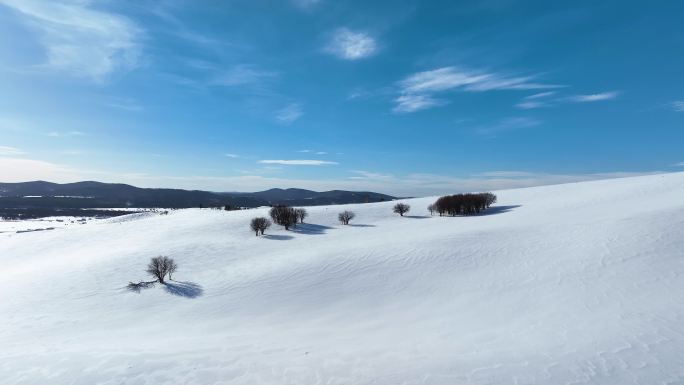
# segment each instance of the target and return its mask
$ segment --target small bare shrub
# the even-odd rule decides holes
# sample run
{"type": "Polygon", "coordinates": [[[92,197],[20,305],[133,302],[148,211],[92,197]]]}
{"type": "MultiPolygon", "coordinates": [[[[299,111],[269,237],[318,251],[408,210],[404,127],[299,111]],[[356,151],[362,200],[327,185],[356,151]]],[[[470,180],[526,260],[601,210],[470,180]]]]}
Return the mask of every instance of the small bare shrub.
{"type": "Polygon", "coordinates": [[[338,214],[338,218],[340,222],[345,225],[348,225],[351,220],[355,217],[355,214],[351,211],[346,210],[338,214]]]}

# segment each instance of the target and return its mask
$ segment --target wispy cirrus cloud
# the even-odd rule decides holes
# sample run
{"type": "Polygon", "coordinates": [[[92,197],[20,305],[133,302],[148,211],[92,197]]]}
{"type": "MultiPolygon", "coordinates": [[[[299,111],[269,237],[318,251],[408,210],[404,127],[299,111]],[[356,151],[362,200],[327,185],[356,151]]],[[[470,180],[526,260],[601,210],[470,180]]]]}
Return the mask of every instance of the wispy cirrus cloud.
{"type": "Polygon", "coordinates": [[[449,103],[445,100],[437,99],[429,95],[419,95],[409,94],[400,96],[395,100],[396,104],[392,111],[399,113],[409,113],[449,103]]]}
{"type": "Polygon", "coordinates": [[[526,90],[560,88],[564,86],[558,85],[541,83],[534,80],[535,76],[509,76],[499,73],[468,70],[454,66],[449,66],[416,73],[409,76],[398,83],[400,96],[396,98],[394,111],[400,113],[413,112],[445,104],[446,100],[434,97],[434,95],[452,91],[481,92],[499,90],[526,90]]]}
{"type": "Polygon", "coordinates": [[[224,156],[230,158],[239,158],[240,156],[238,154],[230,153],[225,153],[224,156]]]}
{"type": "Polygon", "coordinates": [[[0,146],[0,156],[10,156],[21,155],[26,154],[21,150],[17,148],[8,146],[0,146]]]}
{"type": "Polygon", "coordinates": [[[564,104],[573,103],[587,103],[611,100],[617,98],[621,92],[618,91],[609,91],[593,94],[582,94],[567,96],[562,96],[554,97],[557,92],[544,92],[531,95],[524,98],[518,103],[515,106],[522,109],[532,109],[548,107],[553,107],[564,104]]]}
{"type": "Polygon", "coordinates": [[[130,20],[120,15],[96,9],[91,1],[74,0],[62,1],[18,0],[0,0],[1,4],[13,9],[26,20],[27,24],[39,33],[41,43],[46,49],[47,62],[40,67],[66,72],[78,77],[88,78],[97,82],[103,81],[112,73],[122,70],[130,70],[138,66],[141,53],[140,37],[142,30],[130,20]]]}
{"type": "Polygon", "coordinates": [[[269,164],[292,165],[313,166],[330,165],[336,165],[339,163],[334,161],[314,160],[303,160],[260,160],[259,163],[264,164],[269,164]]]}
{"type": "Polygon", "coordinates": [[[81,136],[85,135],[85,133],[80,131],[63,131],[65,132],[51,131],[53,132],[48,132],[46,135],[50,137],[66,137],[81,136]]]}
{"type": "Polygon", "coordinates": [[[670,103],[671,108],[675,111],[680,112],[684,112],[684,100],[678,100],[670,103]]]}
{"type": "Polygon", "coordinates": [[[325,48],[325,51],[339,58],[347,60],[356,60],[368,57],[377,52],[377,44],[374,38],[364,32],[355,32],[345,28],[341,28],[336,30],[325,48]]]}
{"type": "Polygon", "coordinates": [[[619,91],[608,91],[610,92],[605,92],[593,94],[576,95],[568,97],[568,100],[581,103],[601,101],[615,99],[619,95],[619,91]]]}
{"type": "Polygon", "coordinates": [[[290,124],[299,119],[303,115],[303,111],[301,105],[297,103],[292,103],[277,111],[276,112],[275,118],[279,123],[286,124],[290,124]]]}
{"type": "Polygon", "coordinates": [[[349,179],[364,180],[372,180],[376,181],[381,180],[391,180],[395,178],[394,175],[390,174],[376,172],[372,172],[363,170],[350,170],[351,173],[355,174],[354,176],[350,176],[349,179]]]}

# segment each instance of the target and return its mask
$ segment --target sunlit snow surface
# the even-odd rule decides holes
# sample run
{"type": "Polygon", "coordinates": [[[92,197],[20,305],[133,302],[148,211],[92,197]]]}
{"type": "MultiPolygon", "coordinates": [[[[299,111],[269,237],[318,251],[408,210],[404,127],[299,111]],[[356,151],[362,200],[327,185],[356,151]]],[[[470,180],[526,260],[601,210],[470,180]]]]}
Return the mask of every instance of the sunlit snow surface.
{"type": "Polygon", "coordinates": [[[684,384],[684,173],[679,173],[496,192],[500,200],[486,216],[430,218],[425,208],[434,198],[407,200],[413,209],[404,219],[391,213],[392,202],[362,205],[311,207],[308,223],[290,232],[275,227],[258,239],[249,229],[249,219],[267,210],[226,211],[190,209],[160,215],[121,217],[39,232],[0,234],[0,384],[293,384],[684,384]],[[160,285],[134,293],[123,288],[130,281],[148,280],[143,271],[150,257],[162,254],[174,258],[180,267],[169,287],[160,285]],[[336,224],[337,212],[349,208],[358,214],[349,227],[336,224]]]}

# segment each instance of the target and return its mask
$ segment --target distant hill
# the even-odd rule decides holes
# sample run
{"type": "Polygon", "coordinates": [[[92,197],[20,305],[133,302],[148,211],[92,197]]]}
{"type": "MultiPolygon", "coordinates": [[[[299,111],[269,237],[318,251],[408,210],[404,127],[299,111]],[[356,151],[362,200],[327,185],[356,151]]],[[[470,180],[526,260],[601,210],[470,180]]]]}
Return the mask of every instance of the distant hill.
{"type": "Polygon", "coordinates": [[[375,202],[391,200],[396,198],[388,195],[371,192],[358,192],[337,190],[322,192],[299,189],[272,189],[260,192],[244,193],[221,193],[197,190],[141,188],[125,184],[113,184],[90,181],[62,184],[40,181],[18,183],[0,183],[0,207],[9,208],[39,208],[43,207],[78,208],[117,208],[126,207],[149,208],[159,207],[170,208],[183,208],[203,206],[222,206],[227,205],[243,207],[255,207],[278,204],[305,206],[375,202]]]}

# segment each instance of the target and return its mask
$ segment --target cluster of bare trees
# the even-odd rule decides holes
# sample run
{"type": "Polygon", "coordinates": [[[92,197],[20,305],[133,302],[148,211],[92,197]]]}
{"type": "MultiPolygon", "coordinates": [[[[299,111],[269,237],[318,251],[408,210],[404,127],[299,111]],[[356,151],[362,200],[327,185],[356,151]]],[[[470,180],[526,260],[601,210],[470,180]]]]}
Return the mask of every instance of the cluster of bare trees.
{"type": "Polygon", "coordinates": [[[178,266],[173,259],[165,256],[157,256],[159,257],[152,258],[149,264],[148,264],[146,272],[156,278],[160,283],[165,284],[165,278],[167,274],[170,280],[172,279],[172,274],[176,271],[178,266]]]}
{"type": "Polygon", "coordinates": [[[296,226],[298,219],[297,213],[295,209],[288,206],[280,205],[272,207],[269,213],[274,223],[283,226],[287,230],[292,227],[296,226]]]}
{"type": "Polygon", "coordinates": [[[250,226],[253,232],[254,230],[257,237],[259,234],[264,235],[264,231],[269,228],[272,224],[270,220],[264,217],[256,217],[251,220],[250,226]]]}
{"type": "Polygon", "coordinates": [[[251,230],[254,231],[256,236],[260,235],[264,235],[265,230],[269,228],[274,223],[283,226],[287,231],[292,227],[296,227],[297,223],[304,223],[304,219],[309,216],[307,210],[303,208],[293,208],[288,206],[280,205],[271,208],[269,214],[273,222],[264,217],[256,217],[251,220],[250,225],[251,230]]]}
{"type": "Polygon", "coordinates": [[[489,208],[497,199],[496,195],[487,192],[485,193],[476,193],[458,194],[440,197],[435,203],[428,206],[428,209],[432,215],[436,211],[440,216],[447,215],[453,216],[460,215],[474,215],[489,208]]]}
{"type": "Polygon", "coordinates": [[[397,203],[393,208],[393,212],[399,214],[402,216],[410,210],[410,205],[402,203],[397,203]]]}

